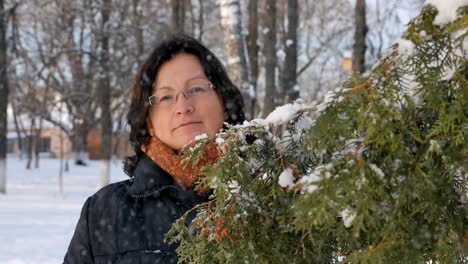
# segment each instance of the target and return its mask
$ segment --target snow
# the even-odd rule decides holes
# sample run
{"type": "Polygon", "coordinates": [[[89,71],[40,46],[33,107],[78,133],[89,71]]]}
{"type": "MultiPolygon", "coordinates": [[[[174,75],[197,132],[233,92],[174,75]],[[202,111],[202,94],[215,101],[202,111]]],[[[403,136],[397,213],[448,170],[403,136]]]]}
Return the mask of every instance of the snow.
{"type": "Polygon", "coordinates": [[[255,98],[256,96],[256,94],[254,86],[250,84],[248,84],[247,89],[248,93],[250,97],[251,98],[255,98]]]}
{"type": "Polygon", "coordinates": [[[239,192],[240,188],[240,186],[238,182],[234,180],[233,180],[229,182],[228,187],[230,193],[235,194],[239,192]]]}
{"type": "MultiPolygon", "coordinates": [[[[18,138],[18,135],[16,131],[10,131],[8,132],[7,133],[7,139],[14,139],[18,138]]],[[[29,134],[27,130],[26,132],[24,131],[20,131],[20,132],[23,137],[27,136],[24,134],[29,134]]]]}
{"type": "MultiPolygon", "coordinates": [[[[86,198],[98,190],[99,181],[100,161],[89,161],[87,167],[76,166],[70,161],[70,171],[65,173],[63,177],[64,183],[64,193],[60,195],[58,180],[59,160],[44,158],[40,159],[40,169],[26,170],[25,165],[26,161],[10,156],[7,160],[7,195],[0,195],[0,263],[9,264],[38,264],[61,263],[65,254],[79,216],[83,204],[86,198]]],[[[111,162],[111,182],[128,179],[122,171],[120,161],[111,162]]]]}
{"type": "Polygon", "coordinates": [[[435,140],[432,140],[431,138],[430,142],[430,146],[428,151],[430,152],[434,152],[439,153],[441,151],[441,147],[439,143],[435,140]]]}
{"type": "Polygon", "coordinates": [[[420,106],[423,104],[423,100],[418,92],[418,88],[419,84],[416,79],[415,75],[410,73],[406,73],[401,76],[401,79],[404,84],[404,88],[402,92],[411,98],[415,104],[415,105],[420,106]]]}
{"type": "Polygon", "coordinates": [[[256,139],[254,142],[255,145],[260,146],[262,146],[266,143],[261,139],[256,139]]]}
{"type": "Polygon", "coordinates": [[[314,170],[310,172],[306,175],[301,177],[297,184],[302,185],[302,190],[306,193],[311,193],[317,190],[319,188],[318,187],[315,183],[322,181],[324,178],[327,179],[331,177],[331,175],[329,171],[333,168],[333,164],[329,163],[329,164],[317,166],[314,170]],[[325,172],[324,174],[322,173],[325,172]]]}
{"type": "Polygon", "coordinates": [[[287,104],[278,107],[265,118],[265,124],[268,125],[278,126],[287,122],[294,118],[300,111],[309,108],[308,106],[304,104],[299,100],[292,103],[287,104]]]}
{"type": "Polygon", "coordinates": [[[297,183],[303,185],[301,190],[307,193],[311,193],[317,190],[318,188],[314,183],[321,181],[321,179],[320,172],[314,171],[313,172],[305,176],[301,177],[301,179],[297,183]]]}
{"type": "Polygon", "coordinates": [[[208,138],[208,135],[205,133],[197,135],[196,135],[194,139],[194,141],[196,141],[208,138]]]}
{"type": "Polygon", "coordinates": [[[446,69],[445,70],[442,75],[441,80],[448,80],[452,79],[453,75],[456,73],[456,69],[453,67],[449,67],[446,69]]]}
{"type": "Polygon", "coordinates": [[[292,169],[288,168],[287,168],[280,174],[278,182],[281,187],[285,188],[289,188],[294,186],[294,177],[292,173],[293,172],[292,169]]]}
{"type": "Polygon", "coordinates": [[[323,102],[318,105],[317,106],[317,112],[319,113],[325,110],[333,101],[336,95],[334,91],[328,91],[325,96],[323,100],[323,102]]]}
{"type": "Polygon", "coordinates": [[[229,27],[232,28],[241,23],[240,11],[239,7],[240,8],[238,4],[232,3],[232,1],[228,0],[221,0],[220,3],[221,24],[225,27],[229,27]]]}
{"type": "Polygon", "coordinates": [[[455,45],[454,54],[455,55],[463,58],[467,56],[468,44],[468,38],[464,37],[467,33],[468,28],[467,30],[466,28],[464,29],[458,30],[452,33],[451,36],[452,40],[456,41],[460,41],[462,42],[458,45],[455,45]]]}
{"type": "Polygon", "coordinates": [[[369,167],[378,175],[382,178],[384,178],[385,175],[384,174],[382,170],[375,164],[369,164],[369,167]]]}
{"type": "Polygon", "coordinates": [[[241,60],[239,56],[234,56],[236,57],[228,57],[227,64],[229,65],[233,65],[239,63],[241,60]]]}
{"type": "Polygon", "coordinates": [[[278,49],[276,54],[279,61],[284,61],[286,56],[286,54],[283,49],[280,48],[278,49]]]}
{"type": "Polygon", "coordinates": [[[352,58],[352,51],[349,50],[345,50],[343,53],[343,57],[346,58],[352,58]]]}
{"type": "MultiPolygon", "coordinates": [[[[304,104],[301,99],[299,99],[291,103],[276,107],[276,109],[268,115],[265,119],[257,118],[250,121],[245,121],[240,125],[236,125],[232,127],[240,128],[240,129],[251,126],[278,126],[287,123],[298,115],[300,111],[307,110],[314,110],[311,106],[304,104]]],[[[305,119],[301,122],[301,126],[304,128],[312,126],[313,122],[309,119],[305,119]]]]}
{"type": "Polygon", "coordinates": [[[296,130],[300,131],[309,129],[311,127],[315,124],[315,120],[313,120],[310,118],[306,116],[302,116],[296,123],[295,126],[296,130]]]}
{"type": "Polygon", "coordinates": [[[348,141],[345,142],[345,148],[343,151],[344,154],[349,153],[354,153],[358,155],[358,156],[362,156],[363,151],[364,151],[368,148],[362,147],[360,147],[361,143],[364,142],[365,139],[362,137],[359,138],[346,140],[348,141]]]}
{"type": "Polygon", "coordinates": [[[4,159],[0,159],[0,192],[4,193],[6,188],[6,175],[5,175],[7,167],[6,160],[4,159]]]}
{"type": "Polygon", "coordinates": [[[409,40],[402,38],[397,42],[398,44],[398,46],[399,54],[403,56],[409,56],[413,55],[415,50],[415,46],[413,42],[409,40]]]}
{"type": "Polygon", "coordinates": [[[225,143],[225,140],[223,138],[219,137],[218,136],[215,140],[215,142],[219,145],[221,145],[225,143]]]}
{"type": "Polygon", "coordinates": [[[290,138],[291,139],[295,142],[299,142],[300,138],[301,140],[301,135],[303,131],[308,129],[314,125],[315,123],[316,122],[307,116],[300,116],[296,122],[295,123],[294,132],[296,132],[292,134],[287,130],[285,130],[281,138],[277,139],[276,142],[276,148],[282,152],[284,152],[291,142],[290,138]]]}
{"type": "Polygon", "coordinates": [[[253,170],[256,170],[261,167],[262,163],[261,165],[261,162],[254,158],[252,158],[251,160],[250,158],[249,165],[253,170]]]}
{"type": "Polygon", "coordinates": [[[353,212],[348,208],[347,208],[342,211],[341,212],[340,214],[344,222],[345,227],[349,228],[351,226],[354,219],[356,215],[354,212],[353,212]]]}
{"type": "MultiPolygon", "coordinates": [[[[468,38],[464,38],[462,44],[462,49],[465,50],[465,52],[468,48],[468,38]]],[[[467,55],[465,55],[466,53],[466,52],[464,53],[459,53],[462,54],[458,56],[462,57],[467,55]]],[[[457,49],[457,51],[461,50],[461,49],[457,49]]]]}
{"type": "Polygon", "coordinates": [[[444,1],[438,0],[426,0],[425,4],[423,5],[427,5],[429,4],[433,6],[438,10],[438,14],[435,18],[434,24],[438,25],[443,26],[453,21],[457,18],[457,9],[463,6],[468,5],[468,0],[442,0],[444,1]]]}

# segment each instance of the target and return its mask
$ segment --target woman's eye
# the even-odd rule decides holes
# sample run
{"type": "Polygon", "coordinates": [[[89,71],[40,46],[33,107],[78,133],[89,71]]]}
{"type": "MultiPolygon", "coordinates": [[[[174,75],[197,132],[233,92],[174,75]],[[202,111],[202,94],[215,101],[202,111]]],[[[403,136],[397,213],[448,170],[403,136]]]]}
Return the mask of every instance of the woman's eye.
{"type": "Polygon", "coordinates": [[[202,87],[200,87],[196,86],[198,87],[193,87],[189,89],[188,93],[191,94],[200,94],[205,92],[205,89],[202,87]]]}
{"type": "Polygon", "coordinates": [[[158,99],[158,103],[159,102],[169,101],[172,100],[173,96],[169,95],[166,95],[161,97],[158,99]]]}

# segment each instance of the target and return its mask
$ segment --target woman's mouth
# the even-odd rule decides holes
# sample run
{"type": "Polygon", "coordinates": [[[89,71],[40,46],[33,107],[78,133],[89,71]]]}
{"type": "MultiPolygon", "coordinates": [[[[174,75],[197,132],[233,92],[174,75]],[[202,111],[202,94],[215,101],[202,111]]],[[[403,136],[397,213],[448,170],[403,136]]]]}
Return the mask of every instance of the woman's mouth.
{"type": "Polygon", "coordinates": [[[187,127],[193,125],[201,124],[201,122],[185,122],[187,123],[183,123],[177,126],[174,130],[178,130],[176,129],[187,127]]]}

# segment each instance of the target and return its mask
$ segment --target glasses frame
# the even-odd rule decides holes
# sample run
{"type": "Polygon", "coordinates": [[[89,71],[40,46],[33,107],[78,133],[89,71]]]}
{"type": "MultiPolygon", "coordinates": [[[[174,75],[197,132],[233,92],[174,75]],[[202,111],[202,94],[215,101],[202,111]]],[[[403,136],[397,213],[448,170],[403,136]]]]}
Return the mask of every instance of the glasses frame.
{"type": "MultiPolygon", "coordinates": [[[[190,95],[187,94],[187,89],[191,87],[185,87],[183,91],[175,91],[175,103],[177,100],[177,96],[180,92],[184,96],[186,100],[188,100],[190,99],[190,95]]],[[[157,106],[157,104],[152,103],[152,98],[156,97],[156,93],[153,94],[147,98],[149,106],[157,106]]],[[[210,89],[210,91],[214,91],[216,89],[214,85],[209,81],[207,81],[208,85],[210,89]]]]}

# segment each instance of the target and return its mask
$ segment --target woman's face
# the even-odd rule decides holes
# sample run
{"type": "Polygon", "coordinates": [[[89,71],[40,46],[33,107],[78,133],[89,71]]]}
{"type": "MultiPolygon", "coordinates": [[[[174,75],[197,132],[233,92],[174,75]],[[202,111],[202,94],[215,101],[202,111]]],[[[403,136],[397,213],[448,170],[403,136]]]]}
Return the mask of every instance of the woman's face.
{"type": "Polygon", "coordinates": [[[173,149],[178,151],[194,140],[195,136],[203,134],[210,136],[214,136],[222,128],[224,120],[224,109],[222,101],[215,90],[209,89],[207,93],[202,94],[186,98],[182,92],[192,90],[206,85],[209,81],[204,72],[201,64],[196,56],[189,54],[179,54],[170,60],[162,64],[157,74],[153,88],[153,93],[160,104],[156,103],[150,106],[149,116],[149,120],[154,130],[154,135],[173,149]],[[172,99],[173,103],[166,103],[172,99]]]}

